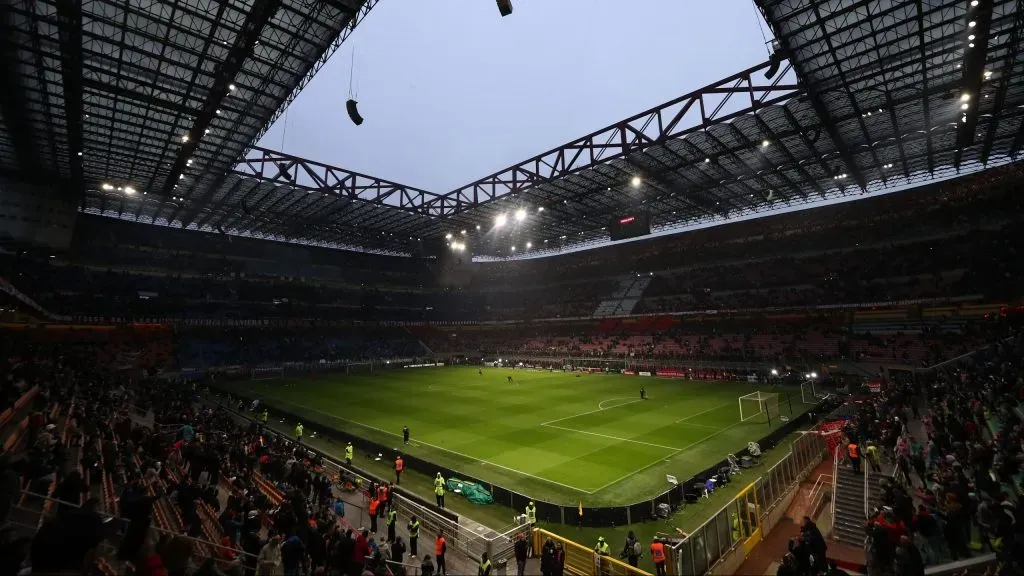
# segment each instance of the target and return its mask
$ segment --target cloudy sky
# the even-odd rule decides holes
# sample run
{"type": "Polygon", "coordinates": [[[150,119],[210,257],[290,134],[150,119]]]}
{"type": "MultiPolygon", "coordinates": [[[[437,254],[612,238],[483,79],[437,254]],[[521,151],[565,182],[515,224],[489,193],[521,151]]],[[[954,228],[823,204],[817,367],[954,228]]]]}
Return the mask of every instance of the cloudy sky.
{"type": "Polygon", "coordinates": [[[501,19],[494,0],[382,0],[261,141],[263,146],[437,192],[445,192],[768,59],[752,0],[514,0],[515,13],[501,19]],[[345,113],[354,53],[353,87],[365,124],[355,127],[345,113]]]}

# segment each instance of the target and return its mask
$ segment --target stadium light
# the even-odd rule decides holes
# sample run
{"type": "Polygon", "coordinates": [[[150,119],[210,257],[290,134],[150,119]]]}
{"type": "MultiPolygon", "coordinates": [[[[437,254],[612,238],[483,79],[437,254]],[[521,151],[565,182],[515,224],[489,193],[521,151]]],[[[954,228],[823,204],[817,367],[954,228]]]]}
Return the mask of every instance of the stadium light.
{"type": "Polygon", "coordinates": [[[968,40],[971,41],[973,41],[975,39],[975,35],[973,34],[972,34],[968,36],[968,40]]]}
{"type": "Polygon", "coordinates": [[[466,235],[467,231],[464,229],[462,230],[461,231],[461,235],[466,235]]]}
{"type": "Polygon", "coordinates": [[[641,185],[642,181],[640,177],[638,176],[633,176],[631,180],[631,183],[633,187],[638,187],[641,185]]]}
{"type": "Polygon", "coordinates": [[[481,230],[481,226],[479,224],[475,226],[477,231],[481,230]]]}
{"type": "Polygon", "coordinates": [[[978,5],[979,1],[977,0],[972,0],[970,4],[972,6],[970,7],[975,7],[978,5]]]}
{"type": "Polygon", "coordinates": [[[531,242],[527,242],[526,245],[526,249],[528,249],[532,248],[532,244],[531,242]]]}
{"type": "Polygon", "coordinates": [[[447,240],[451,240],[452,239],[452,235],[451,233],[447,233],[445,236],[446,241],[447,240]]]}
{"type": "Polygon", "coordinates": [[[963,110],[967,110],[969,109],[969,105],[968,103],[964,103],[961,105],[961,109],[963,110]]]}
{"type": "Polygon", "coordinates": [[[182,141],[183,143],[187,143],[189,140],[189,136],[188,134],[184,134],[182,137],[182,141]]]}
{"type": "Polygon", "coordinates": [[[969,22],[968,25],[970,28],[974,28],[976,26],[976,22],[972,20],[972,21],[969,22]]]}
{"type": "Polygon", "coordinates": [[[132,195],[136,193],[136,191],[133,187],[129,186],[124,187],[124,192],[128,195],[132,195]]]}
{"type": "Polygon", "coordinates": [[[809,376],[813,379],[817,378],[817,376],[818,376],[816,372],[811,372],[809,376]]]}
{"type": "Polygon", "coordinates": [[[498,228],[503,227],[507,222],[507,216],[504,214],[499,214],[495,219],[495,226],[498,228]]]}
{"type": "Polygon", "coordinates": [[[228,88],[230,89],[228,90],[232,92],[236,90],[236,86],[234,84],[230,84],[228,88]]]}
{"type": "Polygon", "coordinates": [[[113,188],[115,187],[108,183],[103,183],[101,186],[102,189],[108,191],[115,189],[113,188]]]}
{"type": "Polygon", "coordinates": [[[774,376],[778,376],[778,370],[774,368],[771,371],[771,375],[774,376]]]}
{"type": "Polygon", "coordinates": [[[960,98],[961,102],[968,102],[970,99],[970,94],[968,93],[963,93],[960,98]]]}
{"type": "Polygon", "coordinates": [[[762,141],[762,147],[767,147],[770,145],[770,141],[766,139],[762,141]]]}
{"type": "Polygon", "coordinates": [[[511,251],[514,252],[516,251],[516,246],[514,245],[512,246],[511,247],[511,251]]]}
{"type": "Polygon", "coordinates": [[[544,207],[542,206],[538,206],[537,212],[542,212],[544,211],[544,207]]]}
{"type": "Polygon", "coordinates": [[[523,221],[526,217],[526,211],[522,209],[518,209],[515,214],[515,217],[517,221],[523,221]]]}

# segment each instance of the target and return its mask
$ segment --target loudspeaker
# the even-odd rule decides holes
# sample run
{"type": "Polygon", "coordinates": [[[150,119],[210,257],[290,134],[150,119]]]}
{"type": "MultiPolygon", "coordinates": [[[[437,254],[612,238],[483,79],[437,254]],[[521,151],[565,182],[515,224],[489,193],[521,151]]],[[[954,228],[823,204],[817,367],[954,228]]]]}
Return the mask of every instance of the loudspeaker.
{"type": "Polygon", "coordinates": [[[357,107],[358,103],[353,99],[349,99],[346,103],[347,112],[352,122],[357,126],[363,124],[363,118],[358,111],[357,107]]]}
{"type": "Polygon", "coordinates": [[[497,5],[500,13],[502,17],[508,16],[513,13],[513,8],[510,0],[497,0],[497,5]]]}
{"type": "Polygon", "coordinates": [[[784,54],[776,42],[772,42],[772,51],[769,62],[769,67],[765,74],[765,79],[770,79],[777,74],[784,58],[784,54]]]}

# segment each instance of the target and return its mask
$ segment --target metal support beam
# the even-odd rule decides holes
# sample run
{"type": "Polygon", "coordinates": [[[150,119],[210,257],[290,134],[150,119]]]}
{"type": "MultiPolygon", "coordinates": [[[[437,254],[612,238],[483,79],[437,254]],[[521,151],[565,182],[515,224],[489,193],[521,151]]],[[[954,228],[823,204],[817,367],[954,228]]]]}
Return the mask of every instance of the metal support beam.
{"type": "Polygon", "coordinates": [[[249,154],[234,168],[233,173],[241,176],[309,192],[318,192],[338,195],[356,201],[385,206],[423,215],[440,215],[434,211],[432,202],[441,198],[438,194],[344,169],[319,163],[263,148],[253,147],[249,154]]]}
{"type": "Polygon", "coordinates": [[[596,165],[624,157],[747,114],[768,106],[786,101],[802,93],[803,88],[795,84],[781,84],[781,80],[789,69],[788,64],[774,82],[766,84],[761,77],[771,64],[767,61],[583,137],[445,194],[434,202],[434,207],[444,214],[456,213],[512,193],[576,173],[596,165]]]}
{"type": "Polygon", "coordinates": [[[5,2],[0,7],[0,83],[3,87],[0,91],[0,112],[6,123],[20,170],[27,173],[37,173],[41,171],[37,144],[26,104],[23,76],[20,70],[21,60],[18,53],[18,46],[24,34],[16,25],[16,16],[5,2]]]}
{"type": "Polygon", "coordinates": [[[962,38],[965,43],[961,100],[968,107],[964,112],[967,121],[960,123],[953,165],[959,170],[964,149],[974,144],[981,103],[981,90],[985,69],[992,15],[992,0],[980,0],[977,6],[969,7],[965,16],[964,34],[971,34],[975,38],[968,44],[968,38],[962,38]],[[963,101],[965,95],[969,100],[963,101]]]}
{"type": "Polygon", "coordinates": [[[83,108],[82,65],[83,57],[82,24],[83,23],[81,2],[77,0],[56,0],[61,57],[61,68],[66,128],[68,139],[68,152],[69,171],[71,179],[70,189],[64,192],[77,199],[84,193],[85,187],[83,166],[81,153],[84,147],[83,130],[83,108]]]}
{"type": "MultiPolygon", "coordinates": [[[[1019,54],[1021,36],[1024,32],[1024,0],[1017,0],[1014,23],[1011,33],[1006,45],[1007,49],[999,70],[1001,71],[990,117],[980,160],[983,165],[987,165],[990,157],[1001,117],[1005,106],[1007,94],[1019,54]]],[[[977,101],[980,106],[983,99],[979,93],[977,101]]]]}
{"type": "MultiPolygon", "coordinates": [[[[251,50],[260,37],[264,28],[282,5],[282,0],[256,0],[251,9],[225,59],[218,67],[214,75],[214,82],[192,127],[187,134],[188,140],[182,143],[181,147],[161,192],[164,198],[171,196],[174,185],[185,168],[188,160],[192,157],[216,114],[217,110],[228,93],[251,50]]],[[[67,2],[72,0],[61,0],[67,2]]]]}

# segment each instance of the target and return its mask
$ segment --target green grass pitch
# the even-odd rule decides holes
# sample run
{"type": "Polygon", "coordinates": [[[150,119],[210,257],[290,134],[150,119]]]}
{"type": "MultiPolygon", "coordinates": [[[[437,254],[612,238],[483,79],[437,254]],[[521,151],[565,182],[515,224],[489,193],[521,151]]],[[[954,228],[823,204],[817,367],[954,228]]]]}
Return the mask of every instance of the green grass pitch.
{"type": "MultiPolygon", "coordinates": [[[[601,506],[631,504],[654,496],[667,489],[666,473],[682,481],[765,435],[782,423],[774,417],[770,428],[763,416],[741,423],[737,398],[759,389],[748,383],[674,380],[612,374],[583,374],[490,368],[448,367],[386,370],[370,373],[321,376],[314,378],[236,382],[226,386],[230,391],[286,410],[303,418],[307,435],[318,428],[330,426],[393,448],[384,458],[392,459],[397,452],[410,454],[541,500],[568,505],[601,506]],[[411,443],[403,447],[400,432],[404,424],[411,429],[411,443]],[[647,388],[648,401],[638,398],[641,385],[647,388]]],[[[779,409],[784,417],[792,417],[806,409],[793,391],[779,393],[779,409]]]]}

